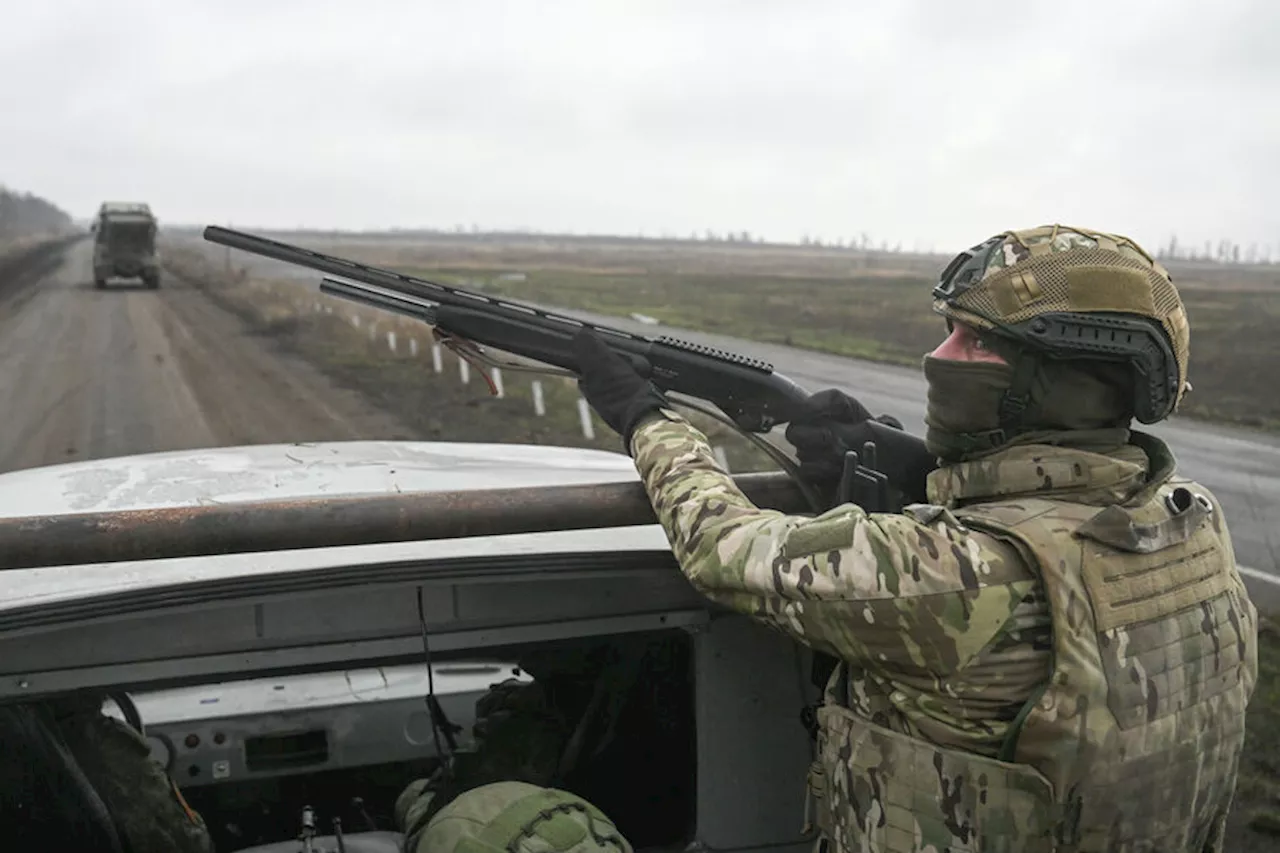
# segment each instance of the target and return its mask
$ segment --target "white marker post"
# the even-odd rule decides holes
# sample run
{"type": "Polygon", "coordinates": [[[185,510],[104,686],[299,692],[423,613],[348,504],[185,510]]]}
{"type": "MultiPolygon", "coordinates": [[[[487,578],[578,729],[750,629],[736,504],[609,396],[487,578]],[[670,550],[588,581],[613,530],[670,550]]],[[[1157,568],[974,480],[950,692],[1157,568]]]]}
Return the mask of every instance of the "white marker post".
{"type": "Polygon", "coordinates": [[[540,417],[545,416],[545,409],[542,384],[537,380],[533,380],[531,386],[535,415],[540,417]]]}
{"type": "Polygon", "coordinates": [[[417,357],[418,353],[418,343],[416,338],[410,338],[410,355],[413,357],[417,357]]]}
{"type": "Polygon", "coordinates": [[[594,427],[589,406],[587,402],[584,398],[578,397],[578,407],[582,431],[585,438],[590,439],[594,439],[594,427]]]}
{"type": "Polygon", "coordinates": [[[459,370],[461,382],[464,384],[469,384],[470,376],[469,363],[464,359],[460,357],[459,360],[459,370]]]}
{"type": "Polygon", "coordinates": [[[442,363],[442,355],[440,346],[437,344],[432,344],[432,356],[434,371],[436,374],[441,373],[443,368],[442,363]]]}
{"type": "Polygon", "coordinates": [[[499,368],[494,367],[491,371],[491,375],[496,391],[496,397],[500,399],[505,397],[502,374],[499,368]]]}

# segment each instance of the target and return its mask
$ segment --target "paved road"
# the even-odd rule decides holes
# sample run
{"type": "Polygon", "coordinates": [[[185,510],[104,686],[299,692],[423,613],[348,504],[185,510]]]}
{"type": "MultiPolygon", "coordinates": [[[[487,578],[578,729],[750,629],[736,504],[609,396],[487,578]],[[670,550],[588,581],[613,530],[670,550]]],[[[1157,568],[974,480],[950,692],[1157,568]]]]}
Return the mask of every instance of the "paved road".
{"type": "Polygon", "coordinates": [[[156,292],[122,282],[103,291],[92,288],[89,243],[75,244],[52,270],[33,282],[8,282],[0,294],[0,434],[0,471],[117,455],[253,443],[410,437],[410,433],[385,415],[373,412],[355,394],[335,387],[307,364],[282,357],[246,330],[241,321],[209,301],[201,292],[171,278],[156,292]]]}

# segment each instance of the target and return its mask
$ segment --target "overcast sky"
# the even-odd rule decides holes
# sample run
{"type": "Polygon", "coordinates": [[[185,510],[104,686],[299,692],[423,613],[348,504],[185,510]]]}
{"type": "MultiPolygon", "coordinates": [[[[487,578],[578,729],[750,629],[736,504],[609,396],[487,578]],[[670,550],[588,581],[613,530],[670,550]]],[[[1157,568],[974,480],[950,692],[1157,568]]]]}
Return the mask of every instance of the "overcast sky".
{"type": "Polygon", "coordinates": [[[1175,232],[1184,243],[1226,238],[1280,246],[1280,0],[1133,0],[997,3],[984,0],[645,2],[388,2],[376,0],[0,0],[4,50],[0,51],[0,182],[46,196],[77,216],[89,216],[102,199],[146,200],[168,222],[357,228],[470,225],[611,233],[747,230],[773,238],[870,236],[924,249],[954,252],[1002,229],[1058,221],[1125,233],[1155,248],[1175,232]]]}

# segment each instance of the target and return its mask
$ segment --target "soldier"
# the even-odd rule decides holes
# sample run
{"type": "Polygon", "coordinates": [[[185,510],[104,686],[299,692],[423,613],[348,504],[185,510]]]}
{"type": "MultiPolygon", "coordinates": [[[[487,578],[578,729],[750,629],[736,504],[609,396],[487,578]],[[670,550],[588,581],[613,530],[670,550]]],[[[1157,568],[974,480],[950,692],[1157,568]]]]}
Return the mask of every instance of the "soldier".
{"type": "Polygon", "coordinates": [[[0,762],[0,826],[5,826],[5,849],[14,853],[39,853],[58,849],[84,851],[88,853],[125,853],[117,828],[102,799],[92,787],[39,706],[34,704],[0,705],[0,742],[3,746],[3,758],[0,762]]]}
{"type": "Polygon", "coordinates": [[[202,817],[187,804],[176,784],[164,769],[151,759],[149,746],[141,733],[131,726],[103,712],[103,696],[91,692],[48,701],[46,710],[71,755],[108,810],[128,853],[213,853],[213,842],[202,817]]]}
{"type": "Polygon", "coordinates": [[[134,728],[102,712],[103,696],[91,694],[78,695],[0,709],[0,743],[4,744],[3,782],[0,786],[0,824],[13,828],[7,841],[13,851],[63,849],[105,853],[212,853],[213,845],[202,818],[188,807],[171,778],[150,757],[146,741],[134,728]]]}
{"type": "MultiPolygon", "coordinates": [[[[582,392],[601,418],[624,438],[685,576],[709,599],[761,621],[840,661],[827,683],[809,784],[821,840],[833,851],[1219,851],[1233,795],[1247,707],[1256,679],[1256,613],[1239,576],[1219,502],[1203,486],[1175,476],[1175,459],[1163,441],[1129,427],[1167,418],[1187,390],[1188,324],[1167,271],[1129,238],[1084,229],[1047,226],[997,235],[952,260],[932,293],[951,334],[923,362],[928,391],[927,438],[898,470],[928,472],[923,483],[899,483],[901,491],[928,495],[899,514],[872,513],[844,504],[811,519],[753,507],[716,463],[704,436],[671,409],[663,396],[586,329],[577,340],[582,392]]],[[[838,469],[841,448],[857,448],[869,414],[857,401],[824,391],[787,431],[810,475],[838,469]]]]}

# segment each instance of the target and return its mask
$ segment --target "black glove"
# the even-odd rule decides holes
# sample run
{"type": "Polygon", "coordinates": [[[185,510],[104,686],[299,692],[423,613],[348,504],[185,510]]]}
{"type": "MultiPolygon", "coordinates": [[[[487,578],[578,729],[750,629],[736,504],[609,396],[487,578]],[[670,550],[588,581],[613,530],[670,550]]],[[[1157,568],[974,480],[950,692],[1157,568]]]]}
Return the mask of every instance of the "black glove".
{"type": "Polygon", "coordinates": [[[574,349],[579,367],[580,378],[578,385],[581,393],[591,407],[607,425],[621,436],[625,447],[630,448],[631,433],[646,415],[670,404],[664,396],[623,357],[612,351],[596,333],[585,327],[574,338],[574,349]]]}
{"type": "Polygon", "coordinates": [[[936,457],[929,452],[923,440],[903,431],[901,422],[887,415],[875,417],[857,400],[837,390],[831,389],[813,394],[801,407],[800,413],[792,419],[785,433],[787,439],[796,449],[802,477],[816,485],[830,490],[833,496],[842,476],[845,452],[852,451],[862,454],[864,442],[875,441],[877,450],[877,468],[887,476],[891,487],[901,493],[906,503],[926,501],[925,481],[928,473],[938,466],[936,457]],[[888,426],[893,430],[873,429],[871,421],[888,426]]]}

